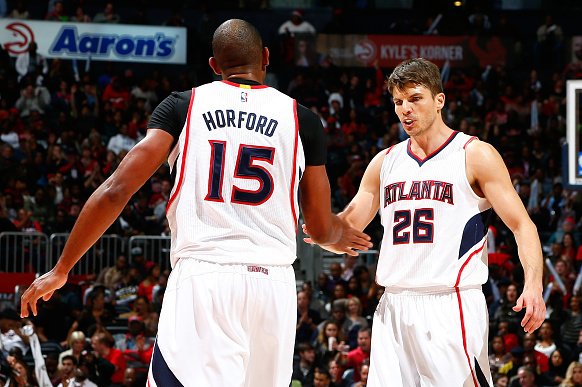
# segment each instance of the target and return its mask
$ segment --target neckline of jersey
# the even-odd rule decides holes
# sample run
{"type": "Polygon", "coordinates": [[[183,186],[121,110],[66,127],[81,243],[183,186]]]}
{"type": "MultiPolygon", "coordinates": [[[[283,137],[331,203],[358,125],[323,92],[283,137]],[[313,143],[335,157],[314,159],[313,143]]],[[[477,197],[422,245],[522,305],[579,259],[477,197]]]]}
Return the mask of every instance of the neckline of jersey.
{"type": "Polygon", "coordinates": [[[220,81],[228,85],[240,88],[251,89],[261,89],[268,88],[268,86],[266,85],[261,84],[255,81],[239,78],[232,78],[229,80],[224,80],[220,81]]]}
{"type": "Polygon", "coordinates": [[[408,138],[407,151],[408,155],[418,163],[419,167],[423,165],[427,161],[435,156],[445,148],[456,136],[459,132],[455,130],[453,132],[445,142],[430,154],[423,159],[418,156],[412,151],[411,146],[411,142],[408,138]]]}

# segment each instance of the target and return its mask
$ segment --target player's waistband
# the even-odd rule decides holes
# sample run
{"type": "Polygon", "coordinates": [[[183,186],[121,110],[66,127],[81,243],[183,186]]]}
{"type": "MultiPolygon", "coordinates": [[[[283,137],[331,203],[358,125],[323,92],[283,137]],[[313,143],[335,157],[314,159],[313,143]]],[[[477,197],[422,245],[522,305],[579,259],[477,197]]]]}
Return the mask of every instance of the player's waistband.
{"type": "Polygon", "coordinates": [[[191,275],[197,275],[211,273],[234,273],[261,278],[267,278],[286,282],[289,281],[295,281],[294,270],[292,265],[271,265],[247,263],[224,263],[209,261],[195,257],[182,258],[178,259],[175,268],[181,271],[186,271],[191,275]]]}
{"type": "Polygon", "coordinates": [[[479,285],[467,285],[469,286],[457,287],[449,287],[437,286],[429,287],[407,288],[390,286],[385,288],[383,292],[396,295],[428,295],[449,294],[457,292],[455,291],[460,291],[476,289],[481,290],[483,286],[479,285]]]}

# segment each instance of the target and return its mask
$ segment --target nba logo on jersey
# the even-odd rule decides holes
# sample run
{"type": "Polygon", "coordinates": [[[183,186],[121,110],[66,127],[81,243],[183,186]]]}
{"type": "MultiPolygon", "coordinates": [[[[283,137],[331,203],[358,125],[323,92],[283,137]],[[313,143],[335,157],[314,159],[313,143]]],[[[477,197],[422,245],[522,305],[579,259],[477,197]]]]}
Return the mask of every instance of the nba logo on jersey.
{"type": "Polygon", "coordinates": [[[248,100],[248,93],[243,91],[242,93],[241,91],[241,102],[247,102],[248,100]]]}

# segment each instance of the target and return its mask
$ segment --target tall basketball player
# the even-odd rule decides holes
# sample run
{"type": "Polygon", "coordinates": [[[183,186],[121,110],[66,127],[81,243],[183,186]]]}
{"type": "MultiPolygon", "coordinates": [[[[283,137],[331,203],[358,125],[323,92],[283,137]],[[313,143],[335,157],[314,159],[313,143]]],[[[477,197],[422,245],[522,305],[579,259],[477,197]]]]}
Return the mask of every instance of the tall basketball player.
{"type": "Polygon", "coordinates": [[[291,265],[296,258],[296,230],[298,219],[298,190],[305,221],[320,243],[337,243],[344,253],[356,255],[355,249],[366,249],[371,246],[368,236],[350,227],[331,213],[329,184],[324,165],[326,154],[323,128],[317,116],[282,93],[263,85],[270,54],[256,29],[245,21],[235,19],[224,22],[214,33],[210,66],[222,79],[185,92],[173,93],[156,108],[148,125],[147,136],[129,152],[115,173],[91,196],[79,217],[56,267],[35,281],[22,297],[22,316],[27,317],[29,305],[35,315],[37,299],[49,299],[54,290],[64,285],[71,268],[117,217],[130,198],[167,158],[175,170],[176,181],[166,210],[171,232],[171,257],[173,269],[166,288],[147,386],[287,386],[291,380],[296,312],[295,273],[291,265]]]}
{"type": "MultiPolygon", "coordinates": [[[[410,59],[397,66],[386,82],[392,96],[396,113],[410,138],[378,154],[367,168],[356,196],[339,216],[361,231],[379,211],[384,229],[376,281],[386,289],[374,316],[372,337],[371,364],[368,386],[492,386],[487,354],[488,336],[487,308],[481,286],[488,278],[486,241],[487,219],[493,209],[514,233],[525,274],[525,287],[513,310],[527,309],[521,325],[526,332],[532,332],[540,326],[545,317],[545,305],[542,298],[542,251],[537,231],[514,189],[503,161],[497,151],[488,144],[451,129],[442,120],[441,113],[445,100],[438,67],[425,59],[410,59]]],[[[325,247],[334,251],[334,245],[325,247]]]]}

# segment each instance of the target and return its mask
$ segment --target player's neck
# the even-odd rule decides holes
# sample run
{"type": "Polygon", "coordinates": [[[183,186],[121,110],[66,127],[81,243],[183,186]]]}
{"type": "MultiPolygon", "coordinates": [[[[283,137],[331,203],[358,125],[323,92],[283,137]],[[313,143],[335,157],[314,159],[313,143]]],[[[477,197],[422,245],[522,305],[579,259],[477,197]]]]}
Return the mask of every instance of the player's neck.
{"type": "Polygon", "coordinates": [[[240,79],[257,82],[261,84],[264,84],[265,74],[261,72],[250,70],[242,69],[238,71],[231,71],[222,73],[223,80],[227,80],[240,79]]]}
{"type": "Polygon", "coordinates": [[[414,153],[416,155],[420,157],[426,157],[442,146],[454,131],[442,122],[436,124],[422,132],[411,136],[411,149],[414,153]]]}

